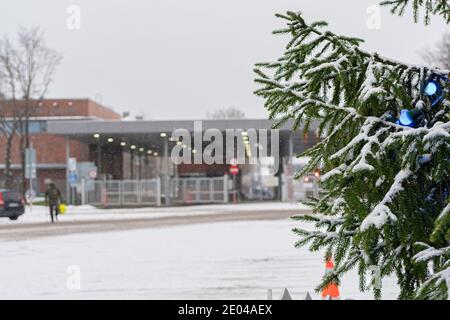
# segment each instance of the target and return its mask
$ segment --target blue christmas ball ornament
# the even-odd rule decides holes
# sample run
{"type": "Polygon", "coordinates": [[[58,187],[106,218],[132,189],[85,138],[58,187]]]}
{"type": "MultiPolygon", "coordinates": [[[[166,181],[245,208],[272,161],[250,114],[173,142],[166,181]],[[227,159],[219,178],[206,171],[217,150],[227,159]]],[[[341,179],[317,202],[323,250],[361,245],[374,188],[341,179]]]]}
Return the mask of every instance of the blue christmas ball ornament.
{"type": "Polygon", "coordinates": [[[449,83],[449,79],[445,76],[437,74],[432,74],[427,80],[424,85],[423,90],[423,94],[429,98],[432,107],[440,103],[444,100],[445,96],[445,86],[449,83]]]}
{"type": "Polygon", "coordinates": [[[399,124],[403,126],[414,127],[416,126],[413,115],[411,111],[406,109],[402,109],[400,113],[400,117],[398,121],[397,120],[397,124],[399,124]]]}
{"type": "Polygon", "coordinates": [[[427,83],[424,90],[425,95],[430,96],[432,96],[436,94],[438,90],[438,84],[437,84],[433,81],[431,81],[427,83]]]}

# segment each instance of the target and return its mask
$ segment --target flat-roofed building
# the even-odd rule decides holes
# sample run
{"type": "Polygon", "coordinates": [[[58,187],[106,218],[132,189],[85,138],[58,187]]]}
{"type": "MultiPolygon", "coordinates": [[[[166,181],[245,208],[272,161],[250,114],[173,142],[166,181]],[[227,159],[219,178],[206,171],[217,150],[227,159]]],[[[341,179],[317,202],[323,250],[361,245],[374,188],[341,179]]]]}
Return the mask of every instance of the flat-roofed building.
{"type": "MultiPolygon", "coordinates": [[[[29,101],[26,106],[24,101],[17,101],[14,108],[32,108],[32,115],[29,119],[28,124],[29,140],[30,146],[36,150],[37,164],[37,178],[35,187],[39,193],[45,190],[45,179],[51,179],[61,187],[59,188],[65,188],[66,182],[66,138],[60,135],[48,133],[47,129],[49,124],[55,121],[69,121],[74,122],[97,121],[119,121],[122,116],[111,109],[89,99],[49,99],[40,101],[29,101]]],[[[18,134],[13,137],[11,161],[17,188],[20,188],[20,178],[22,165],[20,147],[20,137],[18,134]]],[[[90,161],[91,157],[90,145],[79,140],[74,139],[69,141],[72,156],[82,161],[90,161]]],[[[4,179],[3,173],[5,165],[6,139],[4,135],[0,133],[0,184],[4,179]]],[[[13,121],[13,110],[10,110],[11,104],[8,105],[1,105],[2,111],[2,115],[6,121],[13,121]]]]}

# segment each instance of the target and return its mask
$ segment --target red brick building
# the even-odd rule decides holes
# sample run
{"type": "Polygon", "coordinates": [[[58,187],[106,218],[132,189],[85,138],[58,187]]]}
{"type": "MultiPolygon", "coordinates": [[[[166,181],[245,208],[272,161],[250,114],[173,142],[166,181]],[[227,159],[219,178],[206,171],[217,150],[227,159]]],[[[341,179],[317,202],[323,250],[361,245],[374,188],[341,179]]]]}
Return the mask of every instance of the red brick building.
{"type": "MultiPolygon", "coordinates": [[[[66,178],[66,141],[65,137],[53,135],[46,133],[46,127],[49,122],[54,121],[69,120],[73,121],[80,120],[120,120],[121,116],[113,110],[88,99],[49,99],[35,104],[35,110],[29,121],[29,126],[30,146],[36,150],[37,162],[37,182],[36,186],[39,192],[45,189],[45,179],[51,179],[62,187],[64,187],[66,178]]],[[[69,140],[70,150],[71,157],[75,157],[79,162],[88,161],[93,161],[94,156],[88,143],[76,140],[69,140]]],[[[12,156],[12,167],[14,174],[18,182],[22,166],[19,143],[19,137],[15,136],[13,141],[12,156]]],[[[4,179],[4,169],[6,140],[4,135],[0,135],[0,185],[4,179]]],[[[23,103],[19,103],[17,107],[23,107],[23,103]]]]}

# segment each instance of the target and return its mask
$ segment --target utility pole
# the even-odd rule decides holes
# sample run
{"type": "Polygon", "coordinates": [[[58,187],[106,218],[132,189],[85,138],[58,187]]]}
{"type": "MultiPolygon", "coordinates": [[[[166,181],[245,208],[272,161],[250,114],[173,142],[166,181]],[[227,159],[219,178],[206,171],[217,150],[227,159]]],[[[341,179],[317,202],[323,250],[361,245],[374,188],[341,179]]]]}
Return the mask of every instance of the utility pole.
{"type": "Polygon", "coordinates": [[[169,183],[170,185],[169,172],[169,166],[168,147],[168,140],[166,136],[162,138],[164,138],[164,168],[163,166],[164,172],[163,171],[164,179],[165,201],[166,205],[170,204],[170,188],[169,183]]]}
{"type": "Polygon", "coordinates": [[[70,189],[69,172],[69,167],[70,151],[70,147],[69,138],[67,137],[65,137],[66,149],[66,200],[69,204],[70,194],[70,189]]]}

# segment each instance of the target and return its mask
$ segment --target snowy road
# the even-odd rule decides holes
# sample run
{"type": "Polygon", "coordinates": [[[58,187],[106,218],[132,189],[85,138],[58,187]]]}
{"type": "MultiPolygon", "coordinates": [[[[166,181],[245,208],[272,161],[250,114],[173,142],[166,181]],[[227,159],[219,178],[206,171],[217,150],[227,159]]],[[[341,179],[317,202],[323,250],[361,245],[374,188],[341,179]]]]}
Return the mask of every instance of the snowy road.
{"type": "Polygon", "coordinates": [[[156,227],[229,221],[285,219],[295,214],[310,213],[310,209],[299,204],[276,202],[264,202],[262,203],[217,204],[190,206],[166,207],[100,209],[90,206],[69,207],[68,213],[60,216],[58,224],[50,224],[50,219],[47,207],[39,206],[27,208],[25,214],[16,221],[11,221],[5,218],[0,220],[0,240],[22,240],[40,237],[56,236],[72,234],[140,229],[156,227]]]}
{"type": "MultiPolygon", "coordinates": [[[[288,287],[295,299],[301,299],[307,290],[311,291],[320,280],[324,270],[321,254],[311,254],[305,249],[296,249],[292,246],[296,238],[290,231],[296,222],[285,220],[227,222],[166,227],[127,231],[70,235],[17,241],[0,241],[0,299],[95,299],[265,299],[268,288],[274,288],[274,296],[278,297],[283,287],[288,287]],[[81,290],[72,290],[67,285],[71,265],[80,270],[81,290]]],[[[345,298],[363,299],[372,298],[370,294],[359,294],[356,276],[354,272],[342,280],[341,295],[345,298]]],[[[394,298],[396,293],[395,284],[391,281],[384,284],[386,291],[384,298],[394,298]]]]}
{"type": "MultiPolygon", "coordinates": [[[[256,211],[238,211],[234,212],[194,215],[157,217],[150,215],[131,218],[122,215],[120,219],[107,220],[103,219],[94,220],[96,219],[72,220],[64,221],[64,217],[61,217],[61,222],[55,224],[45,223],[36,223],[10,224],[0,225],[0,240],[22,240],[40,237],[58,236],[79,233],[87,233],[113,231],[140,229],[168,226],[233,221],[269,220],[286,219],[293,215],[293,211],[289,210],[260,210],[256,211]]],[[[295,213],[309,213],[311,210],[295,210],[295,213]]]]}

